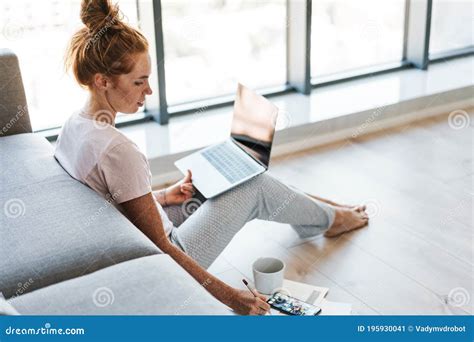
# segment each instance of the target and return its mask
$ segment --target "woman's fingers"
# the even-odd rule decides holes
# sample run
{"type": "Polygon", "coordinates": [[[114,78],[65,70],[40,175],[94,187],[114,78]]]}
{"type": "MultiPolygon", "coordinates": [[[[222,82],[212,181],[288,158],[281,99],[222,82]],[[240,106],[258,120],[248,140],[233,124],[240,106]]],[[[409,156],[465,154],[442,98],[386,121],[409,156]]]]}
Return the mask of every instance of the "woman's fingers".
{"type": "Polygon", "coordinates": [[[258,304],[259,307],[266,312],[270,310],[270,305],[263,300],[260,297],[257,299],[259,303],[258,304]]]}
{"type": "Polygon", "coordinates": [[[192,196],[193,195],[193,191],[186,189],[181,189],[181,193],[186,194],[188,194],[192,196]]]}
{"type": "Polygon", "coordinates": [[[252,292],[259,298],[265,301],[266,301],[266,296],[258,292],[257,289],[253,289],[253,291],[252,292]]]}
{"type": "Polygon", "coordinates": [[[267,299],[266,296],[260,293],[255,289],[252,290],[254,291],[252,291],[258,299],[260,299],[265,302],[266,302],[267,299]]]}
{"type": "Polygon", "coordinates": [[[256,300],[257,300],[259,307],[266,311],[269,311],[270,307],[270,305],[266,302],[267,298],[262,294],[260,294],[256,289],[254,292],[257,296],[256,300]]]}
{"type": "Polygon", "coordinates": [[[183,193],[187,193],[194,194],[194,187],[190,184],[182,184],[180,189],[183,193]]]}
{"type": "Polygon", "coordinates": [[[191,170],[187,170],[186,176],[185,177],[183,181],[183,183],[191,183],[192,181],[192,174],[191,170]]]}

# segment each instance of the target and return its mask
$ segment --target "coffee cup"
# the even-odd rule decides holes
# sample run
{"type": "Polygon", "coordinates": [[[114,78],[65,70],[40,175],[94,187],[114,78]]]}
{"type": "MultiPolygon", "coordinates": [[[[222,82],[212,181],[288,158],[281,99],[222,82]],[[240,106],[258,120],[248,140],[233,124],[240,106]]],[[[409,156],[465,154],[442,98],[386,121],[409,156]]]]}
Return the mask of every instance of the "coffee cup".
{"type": "Polygon", "coordinates": [[[252,266],[255,287],[259,293],[270,295],[275,290],[282,287],[283,283],[285,264],[282,260],[272,257],[261,257],[254,262],[252,266]]]}

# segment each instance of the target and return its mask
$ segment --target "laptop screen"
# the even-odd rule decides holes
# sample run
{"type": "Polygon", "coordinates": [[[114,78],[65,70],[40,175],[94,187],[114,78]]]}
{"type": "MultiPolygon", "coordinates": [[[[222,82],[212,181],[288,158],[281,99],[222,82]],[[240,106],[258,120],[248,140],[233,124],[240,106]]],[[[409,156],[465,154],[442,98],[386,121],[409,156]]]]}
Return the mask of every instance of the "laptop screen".
{"type": "Polygon", "coordinates": [[[231,129],[231,137],[235,143],[255,159],[261,162],[264,166],[268,167],[274,135],[276,122],[278,114],[278,108],[265,98],[242,85],[238,84],[236,99],[234,105],[233,119],[231,129]]]}

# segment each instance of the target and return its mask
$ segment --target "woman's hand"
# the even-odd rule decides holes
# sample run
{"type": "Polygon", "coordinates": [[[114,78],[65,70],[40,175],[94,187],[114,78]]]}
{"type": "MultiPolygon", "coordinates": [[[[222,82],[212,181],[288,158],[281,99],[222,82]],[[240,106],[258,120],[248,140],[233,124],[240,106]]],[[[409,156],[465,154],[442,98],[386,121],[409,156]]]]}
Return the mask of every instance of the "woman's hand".
{"type": "Polygon", "coordinates": [[[165,191],[165,199],[166,205],[178,205],[189,199],[193,196],[194,192],[194,188],[192,182],[192,174],[190,170],[188,170],[186,175],[183,179],[171,186],[161,191],[165,191]]]}
{"type": "Polygon", "coordinates": [[[236,289],[233,296],[232,295],[231,301],[228,305],[237,313],[243,315],[265,315],[270,309],[270,305],[266,301],[266,297],[255,290],[252,290],[256,297],[248,290],[242,290],[236,289]]]}

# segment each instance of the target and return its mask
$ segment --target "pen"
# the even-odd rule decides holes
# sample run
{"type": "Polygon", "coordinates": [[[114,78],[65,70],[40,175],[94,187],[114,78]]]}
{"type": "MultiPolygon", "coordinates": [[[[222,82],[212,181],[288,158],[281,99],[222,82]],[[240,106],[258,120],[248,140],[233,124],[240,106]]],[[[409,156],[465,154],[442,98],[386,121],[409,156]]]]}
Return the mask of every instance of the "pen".
{"type": "MultiPolygon", "coordinates": [[[[258,297],[255,294],[250,288],[247,281],[244,279],[242,279],[242,281],[244,284],[248,289],[254,296],[254,297],[258,297]]],[[[269,309],[268,314],[271,315],[271,311],[269,309]]]]}

